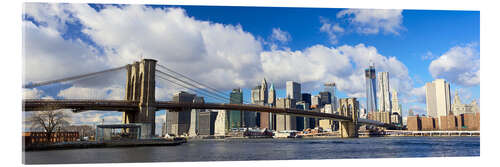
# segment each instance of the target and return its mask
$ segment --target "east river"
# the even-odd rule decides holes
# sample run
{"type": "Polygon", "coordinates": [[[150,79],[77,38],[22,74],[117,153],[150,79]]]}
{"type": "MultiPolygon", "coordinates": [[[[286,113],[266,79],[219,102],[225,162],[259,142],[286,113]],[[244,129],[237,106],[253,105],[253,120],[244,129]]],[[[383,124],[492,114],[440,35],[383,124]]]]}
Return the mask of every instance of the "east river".
{"type": "Polygon", "coordinates": [[[302,159],[332,159],[355,158],[388,158],[411,157],[449,157],[480,156],[480,137],[465,137],[386,137],[343,139],[338,138],[320,139],[240,139],[204,140],[191,140],[179,146],[145,147],[105,148],[77,149],[23,152],[26,164],[49,164],[72,163],[115,163],[138,162],[170,162],[193,161],[230,161],[253,160],[279,160],[302,159]]]}

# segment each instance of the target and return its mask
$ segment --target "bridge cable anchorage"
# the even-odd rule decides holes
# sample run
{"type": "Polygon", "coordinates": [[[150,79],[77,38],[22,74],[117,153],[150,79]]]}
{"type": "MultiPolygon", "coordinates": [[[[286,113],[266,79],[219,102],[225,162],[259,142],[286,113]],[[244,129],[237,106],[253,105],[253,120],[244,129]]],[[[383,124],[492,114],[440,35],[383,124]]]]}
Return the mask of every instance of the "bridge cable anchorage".
{"type": "Polygon", "coordinates": [[[194,92],[198,93],[202,95],[209,96],[217,100],[218,101],[225,102],[228,100],[223,98],[222,98],[209,94],[200,91],[187,86],[168,79],[160,76],[155,76],[157,77],[164,80],[174,84],[190,90],[194,92]]]}
{"type": "Polygon", "coordinates": [[[126,64],[125,66],[118,67],[101,71],[85,74],[75,76],[59,79],[42,82],[31,84],[29,84],[23,85],[23,88],[33,88],[47,85],[57,83],[69,81],[79,79],[88,77],[93,76],[95,76],[99,74],[115,71],[121,70],[126,68],[126,64]]]}
{"type": "Polygon", "coordinates": [[[206,87],[206,88],[211,90],[216,93],[221,94],[225,96],[227,95],[225,93],[214,88],[206,85],[195,80],[190,78],[190,77],[187,76],[177,72],[171,69],[167,68],[167,67],[160,64],[158,64],[158,66],[167,70],[173,73],[189,80],[201,86],[206,87]]]}
{"type": "MultiPolygon", "coordinates": [[[[206,92],[211,95],[213,96],[211,97],[215,96],[219,97],[219,99],[223,98],[225,102],[231,101],[230,100],[230,98],[226,96],[223,96],[219,94],[217,94],[212,91],[210,91],[201,87],[197,86],[194,84],[187,81],[181,79],[172,75],[159,70],[155,70],[161,74],[165,75],[176,80],[188,85],[194,88],[200,89],[202,91],[206,92]]],[[[164,77],[163,79],[165,79],[164,77]]],[[[182,86],[181,84],[180,86],[182,86]]]]}

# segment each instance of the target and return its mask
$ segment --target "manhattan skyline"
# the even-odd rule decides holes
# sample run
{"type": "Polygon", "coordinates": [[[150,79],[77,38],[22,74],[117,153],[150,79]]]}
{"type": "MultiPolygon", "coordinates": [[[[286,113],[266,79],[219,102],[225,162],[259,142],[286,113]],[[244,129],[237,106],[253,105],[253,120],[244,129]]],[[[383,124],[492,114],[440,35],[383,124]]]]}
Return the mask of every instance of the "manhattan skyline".
{"type": "MultiPolygon", "coordinates": [[[[336,82],[338,97],[358,97],[362,107],[366,109],[365,84],[363,70],[368,67],[369,61],[374,61],[376,72],[389,72],[390,89],[397,89],[403,113],[406,117],[408,109],[413,109],[418,114],[425,114],[425,83],[441,77],[451,84],[451,95],[457,88],[465,104],[474,99],[479,100],[479,11],[384,10],[356,9],[238,7],[121,5],[53,4],[28,3],[23,17],[25,64],[26,82],[33,82],[84,73],[125,64],[143,57],[157,59],[168,66],[229,93],[234,88],[242,88],[245,101],[250,101],[250,90],[265,78],[269,84],[273,83],[278,97],[285,97],[285,81],[294,81],[302,84],[302,92],[316,94],[323,89],[324,82],[336,82]],[[71,71],[61,71],[52,67],[64,64],[75,66],[71,71]],[[47,45],[28,45],[42,41],[46,41],[47,45]],[[58,51],[59,47],[65,47],[65,52],[58,51]],[[45,64],[35,62],[43,59],[45,64]],[[89,65],[97,68],[88,70],[89,65]]],[[[76,97],[80,88],[70,84],[65,90],[24,90],[25,94],[43,97],[76,97]]],[[[86,113],[78,120],[83,123],[90,118],[117,117],[111,113],[86,113]]],[[[166,90],[159,98],[170,98],[176,90],[166,90]]],[[[113,96],[113,87],[100,87],[110,91],[106,96],[113,96]]]]}

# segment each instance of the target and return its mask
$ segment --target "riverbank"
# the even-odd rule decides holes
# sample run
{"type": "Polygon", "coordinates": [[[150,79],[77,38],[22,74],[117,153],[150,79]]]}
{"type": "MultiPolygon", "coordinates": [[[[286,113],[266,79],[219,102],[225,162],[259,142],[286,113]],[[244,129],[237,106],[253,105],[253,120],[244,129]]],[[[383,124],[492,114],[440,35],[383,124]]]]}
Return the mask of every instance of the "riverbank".
{"type": "Polygon", "coordinates": [[[112,141],[98,142],[94,141],[80,142],[68,142],[60,143],[42,144],[38,144],[28,145],[23,148],[26,151],[54,150],[63,149],[70,149],[93,148],[98,148],[121,147],[127,147],[150,146],[174,146],[182,144],[188,142],[183,138],[177,138],[172,140],[162,139],[151,139],[141,140],[119,141],[112,141]]]}

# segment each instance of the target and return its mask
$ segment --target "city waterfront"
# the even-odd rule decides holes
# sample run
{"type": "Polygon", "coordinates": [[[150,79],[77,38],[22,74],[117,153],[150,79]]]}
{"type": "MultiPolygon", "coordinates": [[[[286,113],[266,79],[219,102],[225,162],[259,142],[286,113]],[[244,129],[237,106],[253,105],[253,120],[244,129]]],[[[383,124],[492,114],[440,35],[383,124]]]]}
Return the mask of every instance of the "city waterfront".
{"type": "Polygon", "coordinates": [[[312,138],[304,139],[237,139],[203,140],[191,140],[179,146],[110,148],[78,149],[59,150],[24,152],[24,159],[26,164],[49,164],[72,163],[109,163],[154,162],[178,162],[201,161],[229,161],[262,160],[331,159],[360,158],[400,158],[423,157],[459,157],[480,156],[480,137],[475,136],[471,137],[384,137],[343,139],[339,138],[317,139],[312,138]]]}

